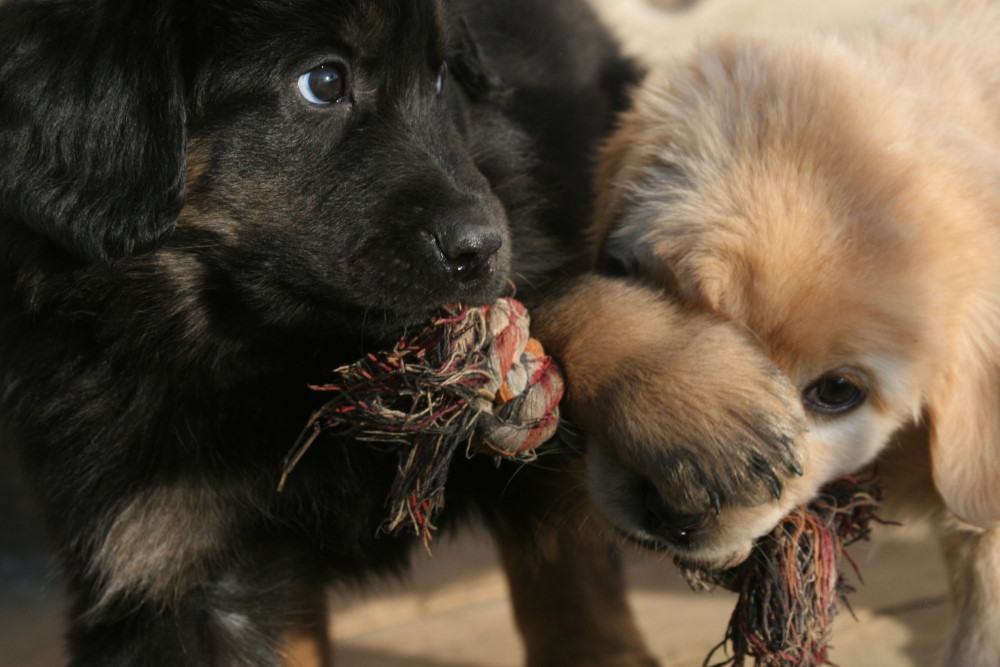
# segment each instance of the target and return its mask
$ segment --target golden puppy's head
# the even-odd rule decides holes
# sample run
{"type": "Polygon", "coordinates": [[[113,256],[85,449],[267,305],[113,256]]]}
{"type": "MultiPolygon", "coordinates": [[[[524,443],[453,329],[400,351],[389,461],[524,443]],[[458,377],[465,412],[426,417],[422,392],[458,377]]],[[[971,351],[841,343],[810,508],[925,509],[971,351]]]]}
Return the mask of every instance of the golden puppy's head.
{"type": "MultiPolygon", "coordinates": [[[[935,485],[949,508],[963,519],[985,526],[1000,522],[1000,387],[1000,183],[966,164],[951,138],[939,136],[922,121],[918,102],[900,94],[892,78],[834,40],[818,36],[732,39],[701,49],[691,61],[649,76],[604,153],[594,234],[598,264],[656,286],[691,319],[677,334],[698,339],[696,318],[732,328],[733,335],[710,351],[713,366],[730,359],[738,391],[716,391],[697,406],[704,413],[732,414],[741,409],[733,399],[765,405],[773,392],[797,397],[788,420],[804,417],[804,475],[786,480],[781,498],[746,507],[723,507],[698,548],[685,552],[688,557],[716,562],[726,553],[741,553],[794,506],[809,500],[824,483],[869,464],[899,428],[929,415],[935,485]],[[747,368],[779,370],[779,384],[764,370],[749,378],[747,368]]],[[[628,454],[604,456],[590,474],[605,506],[628,508],[624,479],[631,474],[628,454]]],[[[694,411],[675,410],[672,416],[694,427],[712,422],[694,411]]],[[[625,509],[609,519],[626,529],[635,523],[625,509]]],[[[717,434],[705,430],[703,443],[717,442],[717,434]]],[[[677,381],[698,384],[697,373],[677,381]]]]}

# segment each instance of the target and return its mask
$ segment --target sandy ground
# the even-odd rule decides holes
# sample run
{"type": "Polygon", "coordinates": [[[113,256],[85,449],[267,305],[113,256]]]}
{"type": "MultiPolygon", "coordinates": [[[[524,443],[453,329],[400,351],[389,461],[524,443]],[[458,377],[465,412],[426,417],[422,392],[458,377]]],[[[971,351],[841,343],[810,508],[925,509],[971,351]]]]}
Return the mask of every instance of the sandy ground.
{"type": "MultiPolygon", "coordinates": [[[[364,591],[335,592],[332,625],[337,665],[345,667],[514,667],[523,661],[504,586],[492,549],[483,536],[469,535],[455,542],[436,544],[434,557],[419,556],[412,580],[364,591]]],[[[934,545],[917,528],[879,527],[876,542],[853,550],[866,581],[852,598],[854,614],[842,613],[835,628],[833,659],[843,667],[931,666],[944,639],[949,616],[942,566],[934,545]]],[[[702,0],[693,4],[668,0],[592,0],[622,39],[630,53],[649,63],[668,58],[721,31],[782,28],[790,26],[836,26],[890,10],[910,0],[702,0]]],[[[708,650],[720,640],[735,599],[730,593],[692,593],[670,565],[632,553],[628,558],[631,602],[653,650],[665,665],[680,667],[701,665],[708,650]]],[[[0,533],[0,667],[42,667],[61,663],[60,590],[49,578],[47,557],[40,551],[5,544],[0,533]]],[[[9,498],[17,496],[0,478],[0,512],[10,509],[9,498]]],[[[34,532],[22,525],[21,534],[34,532]]]]}
{"type": "MultiPolygon", "coordinates": [[[[436,547],[435,557],[421,561],[409,588],[396,586],[338,599],[333,625],[337,666],[394,667],[413,664],[431,667],[517,667],[523,656],[513,625],[505,587],[486,540],[465,539],[459,542],[436,547]]],[[[897,527],[881,527],[876,542],[851,549],[865,581],[850,598],[855,616],[844,610],[835,623],[832,659],[842,667],[930,667],[945,639],[949,610],[945,597],[944,574],[936,550],[920,531],[897,527]]],[[[669,564],[632,554],[627,561],[631,603],[650,646],[665,667],[696,667],[702,665],[709,650],[721,640],[736,597],[728,592],[693,593],[669,564]]]]}
{"type": "MultiPolygon", "coordinates": [[[[331,625],[336,667],[518,667],[524,658],[513,623],[504,583],[492,548],[482,535],[468,535],[457,541],[435,543],[434,556],[418,555],[412,580],[363,591],[340,591],[333,594],[334,613],[331,625]]],[[[944,573],[936,550],[923,533],[911,528],[879,526],[875,542],[851,548],[865,581],[850,598],[855,616],[843,610],[834,627],[833,658],[840,667],[931,667],[944,640],[950,611],[945,598],[944,573]]],[[[709,649],[721,640],[736,597],[728,592],[693,593],[670,565],[635,553],[627,557],[631,604],[652,650],[666,667],[700,667],[709,649]]],[[[0,608],[0,667],[46,667],[59,664],[63,655],[61,646],[60,599],[57,586],[45,582],[45,562],[36,560],[30,567],[18,569],[18,582],[3,591],[5,602],[0,608]]],[[[11,579],[0,578],[0,584],[11,585],[11,579]]]]}

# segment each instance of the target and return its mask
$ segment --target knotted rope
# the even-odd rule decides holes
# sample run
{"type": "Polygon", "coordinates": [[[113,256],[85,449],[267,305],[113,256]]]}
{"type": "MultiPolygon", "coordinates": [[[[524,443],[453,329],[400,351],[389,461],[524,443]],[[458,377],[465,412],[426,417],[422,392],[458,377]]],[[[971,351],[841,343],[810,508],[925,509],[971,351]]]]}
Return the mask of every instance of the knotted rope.
{"type": "Polygon", "coordinates": [[[869,537],[871,520],[878,521],[874,513],[881,498],[881,490],[874,483],[863,483],[852,477],[844,477],[823,488],[815,500],[785,517],[773,531],[759,540],[749,558],[737,567],[719,572],[681,568],[693,588],[701,590],[719,585],[740,593],[724,639],[706,658],[704,665],[708,665],[718,651],[728,646],[729,657],[712,667],[728,666],[743,667],[748,656],[757,667],[813,667],[829,663],[828,654],[831,629],[839,600],[847,604],[846,595],[854,590],[838,570],[838,561],[844,557],[861,579],[857,566],[844,549],[853,543],[869,537]]]}
{"type": "Polygon", "coordinates": [[[558,404],[563,394],[563,380],[557,365],[529,335],[530,318],[524,306],[514,299],[504,298],[484,307],[449,306],[417,335],[400,340],[391,350],[370,354],[356,363],[335,369],[333,382],[312,389],[334,393],[334,397],[313,414],[297,442],[283,462],[279,491],[283,489],[290,473],[319,436],[326,432],[395,448],[399,456],[398,472],[387,499],[389,514],[381,529],[395,534],[407,526],[428,545],[434,528],[433,519],[443,506],[447,469],[459,446],[507,459],[532,460],[535,448],[552,437],[558,424],[558,404]]]}

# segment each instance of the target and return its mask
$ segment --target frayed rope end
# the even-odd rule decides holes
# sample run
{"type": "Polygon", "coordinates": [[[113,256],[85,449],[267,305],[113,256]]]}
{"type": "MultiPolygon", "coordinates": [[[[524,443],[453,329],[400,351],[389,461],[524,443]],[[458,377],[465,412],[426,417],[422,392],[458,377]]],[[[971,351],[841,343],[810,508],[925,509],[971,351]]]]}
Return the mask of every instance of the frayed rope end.
{"type": "Polygon", "coordinates": [[[715,571],[681,568],[694,589],[721,586],[738,592],[739,596],[724,639],[706,658],[704,665],[743,667],[749,658],[756,667],[812,667],[829,664],[829,645],[833,620],[838,610],[838,602],[846,602],[846,595],[853,590],[837,567],[841,558],[845,558],[860,578],[857,567],[844,548],[869,537],[871,521],[879,521],[875,514],[881,498],[881,490],[876,484],[845,476],[824,487],[814,501],[792,512],[769,534],[758,540],[750,557],[742,564],[729,570],[715,571]],[[730,656],[718,663],[711,662],[721,649],[730,656]]]}
{"type": "Polygon", "coordinates": [[[506,459],[532,460],[535,448],[553,436],[558,425],[558,404],[563,394],[563,378],[557,365],[529,335],[530,319],[524,305],[509,297],[484,307],[448,306],[428,327],[411,338],[404,338],[388,351],[371,354],[353,364],[335,369],[333,382],[312,388],[333,393],[335,397],[314,413],[296,443],[283,462],[278,490],[284,489],[294,468],[323,432],[398,450],[398,472],[387,499],[388,517],[379,530],[395,534],[408,527],[428,545],[434,528],[433,520],[444,505],[444,490],[449,464],[460,446],[506,459]]]}

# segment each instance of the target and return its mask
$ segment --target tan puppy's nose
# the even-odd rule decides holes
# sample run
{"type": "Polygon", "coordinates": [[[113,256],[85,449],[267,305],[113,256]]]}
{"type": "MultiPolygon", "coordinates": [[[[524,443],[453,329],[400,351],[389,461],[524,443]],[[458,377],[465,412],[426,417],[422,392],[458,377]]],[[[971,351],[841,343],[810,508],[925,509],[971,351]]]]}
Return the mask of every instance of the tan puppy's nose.
{"type": "Polygon", "coordinates": [[[647,483],[643,499],[643,505],[645,512],[643,519],[643,527],[649,532],[660,537],[675,546],[685,548],[693,546],[697,537],[707,529],[712,522],[713,514],[707,512],[699,513],[689,513],[679,512],[667,504],[652,484],[647,483]]]}

